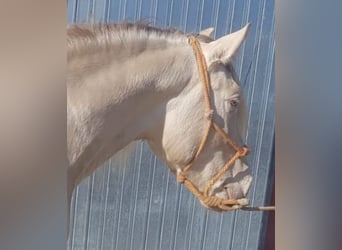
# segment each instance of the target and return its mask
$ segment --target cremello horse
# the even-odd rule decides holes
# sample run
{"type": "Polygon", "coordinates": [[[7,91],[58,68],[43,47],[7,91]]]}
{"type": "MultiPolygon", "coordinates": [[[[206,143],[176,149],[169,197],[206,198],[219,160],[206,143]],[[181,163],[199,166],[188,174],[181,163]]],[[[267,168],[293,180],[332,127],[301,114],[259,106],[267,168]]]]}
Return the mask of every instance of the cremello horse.
{"type": "Polygon", "coordinates": [[[68,54],[67,95],[67,134],[69,167],[68,172],[68,189],[69,207],[72,193],[75,187],[114,154],[134,140],[145,140],[157,156],[167,164],[172,172],[176,173],[179,181],[184,183],[201,200],[202,204],[217,211],[228,210],[245,204],[247,195],[252,179],[243,155],[236,156],[245,137],[246,114],[240,84],[232,65],[232,60],[247,35],[249,25],[236,32],[212,41],[210,37],[211,29],[205,30],[198,35],[188,36],[178,31],[157,29],[146,25],[125,23],[121,24],[73,25],[67,29],[68,54]],[[224,135],[218,133],[219,129],[224,135]]]}

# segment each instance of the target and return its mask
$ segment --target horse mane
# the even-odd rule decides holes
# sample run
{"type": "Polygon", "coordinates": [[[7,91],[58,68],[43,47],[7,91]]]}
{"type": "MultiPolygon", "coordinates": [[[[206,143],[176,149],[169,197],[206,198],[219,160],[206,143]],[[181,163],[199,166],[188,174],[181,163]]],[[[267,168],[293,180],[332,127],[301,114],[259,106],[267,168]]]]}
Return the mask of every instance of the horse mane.
{"type": "Polygon", "coordinates": [[[149,24],[141,22],[132,23],[128,22],[124,22],[120,23],[99,23],[85,24],[87,23],[81,24],[74,24],[68,25],[67,29],[67,33],[68,37],[79,36],[84,36],[93,37],[94,35],[109,32],[125,32],[129,31],[134,30],[138,32],[143,32],[149,34],[153,33],[163,35],[171,35],[184,34],[183,32],[174,28],[166,28],[164,29],[149,25],[149,24]]]}
{"type": "MultiPolygon", "coordinates": [[[[165,45],[165,43],[184,43],[187,39],[186,33],[174,28],[161,28],[153,26],[143,22],[138,22],[134,23],[128,22],[123,22],[121,23],[103,23],[81,24],[72,24],[67,26],[67,41],[68,57],[76,53],[91,53],[91,51],[101,49],[110,49],[114,46],[124,47],[127,48],[127,44],[133,42],[136,44],[139,43],[145,44],[137,48],[142,47],[149,41],[158,42],[165,45]]],[[[202,35],[192,34],[197,36],[200,41],[205,42],[209,42],[213,39],[202,35]]]]}
{"type": "Polygon", "coordinates": [[[143,23],[134,23],[124,22],[122,23],[108,23],[86,24],[73,24],[67,26],[67,40],[68,58],[70,54],[86,52],[88,53],[92,51],[101,48],[108,49],[114,46],[124,47],[128,46],[128,44],[133,42],[135,45],[141,43],[145,45],[147,41],[160,42],[173,42],[177,43],[186,41],[186,35],[181,31],[173,28],[162,29],[143,23]]]}

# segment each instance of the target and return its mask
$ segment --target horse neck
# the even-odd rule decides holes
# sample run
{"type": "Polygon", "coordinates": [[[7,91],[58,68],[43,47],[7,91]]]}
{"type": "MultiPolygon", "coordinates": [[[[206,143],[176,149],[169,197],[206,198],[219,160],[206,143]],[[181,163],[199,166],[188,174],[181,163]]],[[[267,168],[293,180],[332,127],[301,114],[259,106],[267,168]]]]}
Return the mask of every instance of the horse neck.
{"type": "Polygon", "coordinates": [[[148,130],[165,116],[165,106],[170,99],[176,96],[185,88],[191,77],[193,61],[191,47],[185,44],[177,46],[167,46],[161,49],[144,50],[133,57],[119,60],[115,59],[111,60],[111,54],[100,53],[96,55],[82,56],[69,59],[68,66],[68,154],[71,166],[86,168],[87,175],[111,156],[135,139],[146,139],[148,130]]]}

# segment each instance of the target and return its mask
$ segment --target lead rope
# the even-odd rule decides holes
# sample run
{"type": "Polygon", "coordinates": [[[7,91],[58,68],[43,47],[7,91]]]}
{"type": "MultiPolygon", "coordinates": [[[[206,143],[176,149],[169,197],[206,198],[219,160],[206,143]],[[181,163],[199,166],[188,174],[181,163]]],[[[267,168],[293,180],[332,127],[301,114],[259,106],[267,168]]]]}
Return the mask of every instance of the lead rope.
{"type": "Polygon", "coordinates": [[[213,120],[213,111],[210,100],[210,82],[207,70],[207,66],[198,40],[193,36],[189,36],[189,43],[194,51],[199,73],[203,87],[203,93],[205,104],[205,111],[208,124],[196,153],[189,163],[184,168],[177,171],[177,181],[184,184],[191,192],[207,206],[213,208],[217,207],[225,211],[240,209],[251,211],[266,211],[275,210],[275,207],[247,207],[245,201],[233,199],[222,199],[213,196],[209,196],[209,192],[214,184],[234,163],[238,158],[246,156],[249,152],[248,146],[239,147],[213,120]],[[226,143],[233,147],[236,152],[230,160],[223,166],[221,170],[210,179],[203,193],[188,179],[185,177],[185,173],[191,168],[193,162],[197,160],[204,147],[209,135],[211,127],[212,127],[222,138],[226,143]]]}

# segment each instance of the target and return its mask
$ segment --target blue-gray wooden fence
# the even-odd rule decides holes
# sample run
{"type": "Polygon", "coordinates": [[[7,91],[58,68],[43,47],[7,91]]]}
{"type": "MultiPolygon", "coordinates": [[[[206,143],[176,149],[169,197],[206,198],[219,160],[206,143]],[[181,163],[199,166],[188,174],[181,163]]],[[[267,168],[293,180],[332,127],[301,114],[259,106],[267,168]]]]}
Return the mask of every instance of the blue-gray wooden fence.
{"type": "MultiPolygon", "coordinates": [[[[224,249],[238,250],[243,249],[263,249],[267,217],[267,213],[238,211],[225,213],[219,213],[208,211],[182,186],[177,183],[175,178],[164,164],[157,159],[144,143],[136,143],[130,156],[122,154],[111,159],[93,175],[82,182],[74,194],[72,204],[72,222],[71,236],[68,249],[110,250],[167,249],[219,250],[224,249]]],[[[215,27],[215,37],[219,37],[240,28],[248,22],[252,24],[248,37],[236,61],[236,69],[244,85],[244,89],[249,108],[249,116],[247,142],[252,151],[249,160],[254,180],[249,196],[252,205],[261,205],[269,202],[273,182],[274,168],[274,94],[274,0],[122,0],[68,0],[68,23],[99,21],[103,22],[128,21],[146,21],[160,27],[175,27],[187,32],[195,32],[208,27],[215,27]]]]}

